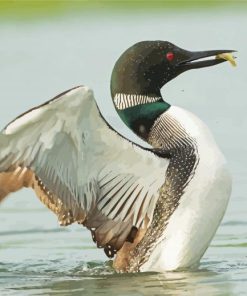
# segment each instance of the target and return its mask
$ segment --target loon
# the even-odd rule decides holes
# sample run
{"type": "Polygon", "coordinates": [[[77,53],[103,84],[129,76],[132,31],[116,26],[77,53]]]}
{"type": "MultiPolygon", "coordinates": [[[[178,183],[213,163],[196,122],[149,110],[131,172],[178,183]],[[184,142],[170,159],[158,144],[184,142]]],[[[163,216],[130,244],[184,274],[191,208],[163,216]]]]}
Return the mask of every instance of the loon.
{"type": "Polygon", "coordinates": [[[168,82],[187,70],[217,65],[225,61],[219,54],[234,52],[232,50],[190,51],[182,49],[167,41],[142,41],[132,46],[121,55],[114,67],[111,79],[111,95],[116,111],[125,124],[138,136],[149,144],[150,148],[145,148],[125,138],[112,128],[102,115],[94,98],[92,90],[85,86],[75,87],[57,96],[51,100],[20,115],[5,127],[0,134],[0,202],[10,193],[25,187],[32,188],[41,201],[53,212],[57,215],[60,225],[65,226],[75,222],[83,225],[91,231],[92,238],[99,248],[103,248],[107,256],[114,259],[113,266],[117,272],[166,271],[197,267],[201,258],[208,247],[225,213],[231,190],[231,179],[226,166],[226,162],[213,137],[204,123],[193,114],[179,107],[173,106],[166,102],[161,95],[161,88],[168,82]]]}

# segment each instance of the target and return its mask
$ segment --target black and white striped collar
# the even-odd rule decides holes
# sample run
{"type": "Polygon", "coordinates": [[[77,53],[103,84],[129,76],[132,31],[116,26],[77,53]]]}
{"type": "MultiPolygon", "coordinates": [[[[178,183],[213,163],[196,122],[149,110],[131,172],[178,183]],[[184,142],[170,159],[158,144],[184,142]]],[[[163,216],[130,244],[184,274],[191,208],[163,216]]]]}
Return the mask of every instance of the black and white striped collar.
{"type": "Polygon", "coordinates": [[[146,95],[142,95],[130,94],[117,93],[114,98],[114,103],[117,109],[122,110],[131,107],[148,103],[152,103],[160,100],[162,98],[160,97],[151,97],[146,95]]]}

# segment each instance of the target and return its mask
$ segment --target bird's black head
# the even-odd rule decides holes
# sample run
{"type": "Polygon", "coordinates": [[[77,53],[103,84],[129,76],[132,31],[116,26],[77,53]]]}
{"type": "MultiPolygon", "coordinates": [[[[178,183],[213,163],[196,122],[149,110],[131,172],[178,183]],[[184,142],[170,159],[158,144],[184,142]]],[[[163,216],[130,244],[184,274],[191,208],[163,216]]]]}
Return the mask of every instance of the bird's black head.
{"type": "Polygon", "coordinates": [[[170,105],[162,99],[161,92],[161,88],[168,82],[180,74],[188,70],[216,65],[226,60],[216,56],[220,54],[232,52],[232,50],[190,51],[182,49],[167,41],[144,41],[136,44],[131,47],[124,52],[117,61],[112,72],[111,83],[111,93],[114,105],[120,117],[128,127],[144,140],[148,140],[149,133],[154,123],[160,115],[169,109],[170,105]]]}
{"type": "Polygon", "coordinates": [[[117,93],[153,96],[160,96],[160,89],[168,82],[180,74],[188,70],[216,65],[225,61],[223,58],[215,59],[215,56],[222,53],[232,52],[232,50],[220,50],[200,51],[196,52],[184,50],[169,42],[165,41],[143,41],[138,43],[137,43],[128,49],[120,56],[113,69],[111,81],[111,93],[113,98],[117,93]],[[198,60],[212,56],[213,58],[205,60],[198,60]]]}

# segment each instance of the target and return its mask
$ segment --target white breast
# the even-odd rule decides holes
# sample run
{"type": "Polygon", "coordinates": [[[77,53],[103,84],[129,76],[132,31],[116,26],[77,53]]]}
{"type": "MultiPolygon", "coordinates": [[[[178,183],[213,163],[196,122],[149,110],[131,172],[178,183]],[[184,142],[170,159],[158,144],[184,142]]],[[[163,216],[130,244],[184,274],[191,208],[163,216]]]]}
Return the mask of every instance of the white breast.
{"type": "Polygon", "coordinates": [[[167,112],[183,126],[189,135],[196,139],[199,159],[194,176],[186,188],[179,205],[171,217],[164,233],[157,244],[148,261],[141,267],[141,271],[156,271],[173,270],[197,266],[200,260],[210,243],[224,215],[227,206],[231,191],[231,179],[226,167],[226,163],[224,157],[217,146],[210,132],[204,123],[193,114],[181,108],[173,106],[167,112]]]}

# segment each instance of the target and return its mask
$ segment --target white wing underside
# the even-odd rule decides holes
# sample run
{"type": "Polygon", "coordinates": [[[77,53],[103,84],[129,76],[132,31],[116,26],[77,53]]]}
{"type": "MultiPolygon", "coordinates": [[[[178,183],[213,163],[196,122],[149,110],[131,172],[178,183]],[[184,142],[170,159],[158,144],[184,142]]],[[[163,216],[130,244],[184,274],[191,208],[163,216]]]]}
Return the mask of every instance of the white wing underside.
{"type": "Polygon", "coordinates": [[[169,160],[161,158],[121,137],[109,127],[100,115],[91,90],[86,87],[78,87],[64,93],[43,105],[33,109],[17,118],[4,129],[0,135],[0,200],[11,191],[17,191],[11,187],[11,177],[15,176],[15,182],[28,172],[35,177],[26,185],[24,181],[21,186],[32,186],[43,202],[58,215],[61,224],[69,224],[75,222],[82,223],[92,231],[94,239],[99,247],[106,247],[110,250],[108,254],[110,256],[122,247],[129,235],[133,226],[139,229],[145,220],[151,221],[156,202],[159,194],[159,189],[165,180],[165,175],[169,160]]]}

